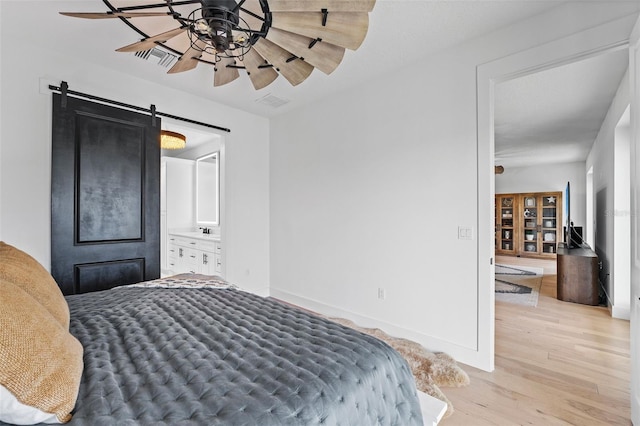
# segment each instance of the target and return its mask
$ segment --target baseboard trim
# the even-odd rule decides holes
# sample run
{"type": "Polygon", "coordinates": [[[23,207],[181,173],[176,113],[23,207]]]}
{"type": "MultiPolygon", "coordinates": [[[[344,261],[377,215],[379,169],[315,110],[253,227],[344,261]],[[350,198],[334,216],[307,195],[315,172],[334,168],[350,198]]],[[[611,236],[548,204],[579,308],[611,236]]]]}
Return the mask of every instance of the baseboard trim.
{"type": "Polygon", "coordinates": [[[354,322],[361,327],[372,328],[378,328],[391,335],[397,337],[409,339],[419,343],[430,351],[437,352],[445,352],[459,362],[471,366],[487,371],[491,371],[483,364],[479,353],[477,350],[458,345],[452,342],[440,339],[412,330],[397,326],[393,324],[362,315],[298,295],[271,287],[269,296],[328,317],[344,318],[354,322]]]}
{"type": "Polygon", "coordinates": [[[606,298],[607,306],[608,310],[613,318],[626,320],[630,320],[630,305],[623,305],[619,304],[615,305],[612,302],[610,297],[605,288],[601,286],[604,292],[606,298]]]}
{"type": "Polygon", "coordinates": [[[244,290],[262,297],[270,297],[271,293],[269,287],[261,287],[263,288],[254,289],[248,290],[250,289],[242,289],[244,290]]]}
{"type": "Polygon", "coordinates": [[[626,320],[630,320],[630,306],[626,305],[627,306],[619,306],[619,304],[617,305],[610,305],[610,309],[609,309],[613,318],[626,320]]]}

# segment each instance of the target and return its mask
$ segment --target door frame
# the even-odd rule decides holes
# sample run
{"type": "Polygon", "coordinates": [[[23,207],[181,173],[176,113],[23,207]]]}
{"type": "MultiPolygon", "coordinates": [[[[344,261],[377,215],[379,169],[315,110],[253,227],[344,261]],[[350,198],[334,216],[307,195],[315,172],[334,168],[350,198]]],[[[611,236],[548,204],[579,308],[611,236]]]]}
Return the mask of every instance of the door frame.
{"type": "MultiPolygon", "coordinates": [[[[212,138],[217,138],[219,146],[219,211],[218,226],[220,233],[220,244],[222,249],[220,255],[222,263],[222,269],[220,273],[221,277],[226,277],[227,261],[227,237],[228,227],[227,220],[228,216],[226,211],[227,207],[227,193],[226,189],[227,183],[227,145],[231,137],[231,133],[216,128],[203,126],[198,123],[181,122],[165,118],[163,121],[163,130],[171,130],[187,134],[188,141],[188,131],[193,131],[203,134],[210,134],[212,138]]],[[[194,160],[205,152],[200,146],[193,148],[186,148],[180,155],[165,156],[171,158],[194,160]]],[[[161,203],[166,194],[161,193],[161,203]]],[[[161,232],[161,238],[167,237],[161,232]]],[[[194,217],[194,224],[197,228],[197,224],[194,217]]],[[[163,153],[161,149],[161,158],[163,157],[163,153]]]]}
{"type": "Polygon", "coordinates": [[[631,247],[630,270],[630,338],[631,380],[630,392],[631,420],[634,425],[640,425],[640,339],[638,335],[638,328],[640,324],[640,219],[637,212],[640,206],[640,113],[638,107],[640,103],[640,17],[638,19],[630,37],[629,50],[629,76],[631,105],[630,106],[630,143],[631,163],[630,167],[631,181],[631,197],[630,201],[631,213],[631,232],[630,243],[631,247]]]}
{"type": "Polygon", "coordinates": [[[488,371],[493,371],[495,367],[495,269],[494,265],[495,247],[494,234],[495,214],[494,209],[495,187],[494,164],[495,151],[494,128],[494,90],[495,84],[592,57],[604,53],[628,48],[629,38],[628,28],[633,27],[636,16],[626,16],[604,24],[478,66],[476,70],[477,95],[478,157],[478,188],[478,357],[479,366],[488,371]]]}

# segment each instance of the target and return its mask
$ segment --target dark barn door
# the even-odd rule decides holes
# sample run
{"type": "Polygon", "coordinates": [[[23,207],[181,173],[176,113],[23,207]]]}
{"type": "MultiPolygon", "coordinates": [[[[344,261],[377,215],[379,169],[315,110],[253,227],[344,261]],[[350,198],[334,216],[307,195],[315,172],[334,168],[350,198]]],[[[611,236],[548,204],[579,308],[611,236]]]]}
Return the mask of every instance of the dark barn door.
{"type": "Polygon", "coordinates": [[[51,272],[65,295],[100,290],[159,277],[160,239],[159,219],[160,189],[160,151],[159,144],[160,118],[153,127],[151,116],[66,96],[66,105],[62,105],[63,95],[53,94],[52,162],[51,272]]]}

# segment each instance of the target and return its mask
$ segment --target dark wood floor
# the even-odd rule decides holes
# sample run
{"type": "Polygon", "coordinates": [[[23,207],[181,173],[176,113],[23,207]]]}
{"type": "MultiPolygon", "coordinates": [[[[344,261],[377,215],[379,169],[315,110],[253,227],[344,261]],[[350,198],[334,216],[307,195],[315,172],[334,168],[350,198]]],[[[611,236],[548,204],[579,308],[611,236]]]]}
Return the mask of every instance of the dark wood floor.
{"type": "Polygon", "coordinates": [[[463,365],[471,378],[471,385],[465,388],[443,389],[454,405],[455,413],[440,423],[444,426],[461,425],[630,425],[630,372],[629,321],[612,319],[607,308],[563,302],[556,299],[556,274],[555,261],[497,256],[497,263],[543,267],[545,272],[538,306],[533,308],[496,301],[496,369],[492,374],[463,365]]]}

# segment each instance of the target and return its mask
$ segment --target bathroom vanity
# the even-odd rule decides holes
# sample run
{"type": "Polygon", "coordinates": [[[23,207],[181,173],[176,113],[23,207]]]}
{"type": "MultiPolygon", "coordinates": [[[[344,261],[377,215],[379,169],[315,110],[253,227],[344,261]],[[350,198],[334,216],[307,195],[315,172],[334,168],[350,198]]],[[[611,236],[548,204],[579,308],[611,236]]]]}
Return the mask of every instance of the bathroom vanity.
{"type": "Polygon", "coordinates": [[[198,233],[199,232],[174,232],[168,234],[168,245],[167,267],[169,274],[188,273],[194,273],[210,275],[222,275],[222,248],[219,235],[198,233]]]}
{"type": "Polygon", "coordinates": [[[212,275],[223,275],[223,249],[220,237],[220,183],[219,152],[215,151],[204,155],[194,160],[163,157],[161,172],[161,255],[162,277],[181,273],[194,273],[212,275]]]}

